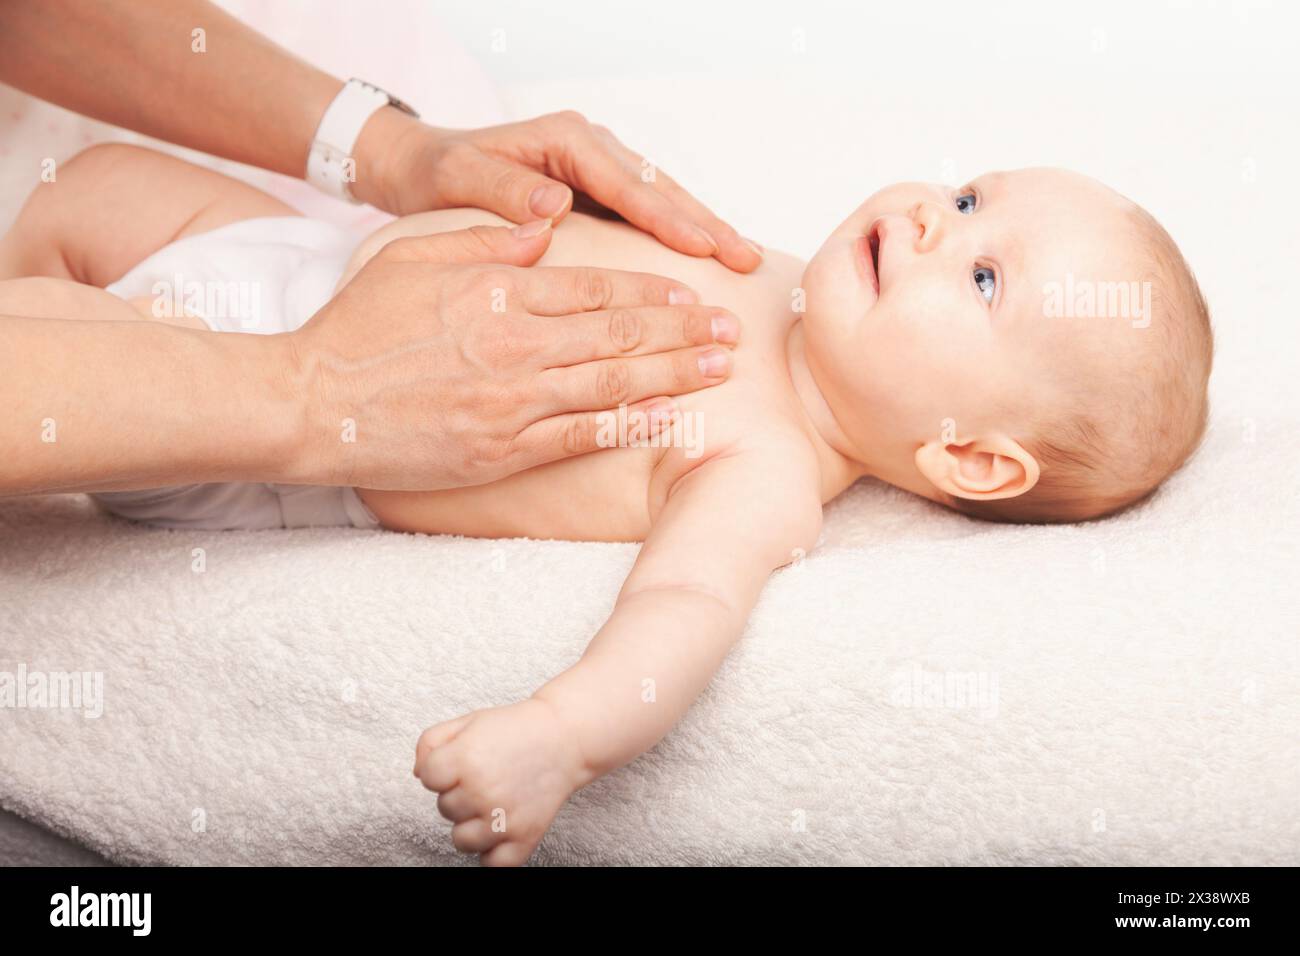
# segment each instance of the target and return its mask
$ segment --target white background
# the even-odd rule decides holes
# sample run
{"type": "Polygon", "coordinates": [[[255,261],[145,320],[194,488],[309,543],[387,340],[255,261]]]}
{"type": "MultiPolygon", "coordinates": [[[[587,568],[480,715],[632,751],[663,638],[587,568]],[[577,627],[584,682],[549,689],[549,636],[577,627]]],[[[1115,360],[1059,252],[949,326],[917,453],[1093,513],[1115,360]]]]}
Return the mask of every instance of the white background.
{"type": "Polygon", "coordinates": [[[989,169],[1058,164],[1093,175],[1146,206],[1175,235],[1203,285],[1215,317],[1219,351],[1214,387],[1220,409],[1266,426],[1272,412],[1300,407],[1288,385],[1299,345],[1296,306],[1289,293],[1300,247],[1295,179],[1300,168],[1300,21],[1295,4],[1240,0],[1175,0],[1153,3],[717,3],[687,2],[625,3],[496,1],[442,4],[439,14],[499,86],[513,116],[571,107],[610,127],[760,243],[809,257],[829,230],[869,194],[892,180],[917,179],[958,183],[989,169]]]}

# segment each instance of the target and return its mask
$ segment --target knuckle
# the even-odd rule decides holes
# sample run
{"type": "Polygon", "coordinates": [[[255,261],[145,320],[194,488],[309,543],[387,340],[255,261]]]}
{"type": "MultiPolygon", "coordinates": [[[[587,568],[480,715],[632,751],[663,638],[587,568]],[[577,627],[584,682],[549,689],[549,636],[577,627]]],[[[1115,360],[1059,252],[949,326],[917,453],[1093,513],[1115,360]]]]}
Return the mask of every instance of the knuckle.
{"type": "Polygon", "coordinates": [[[567,109],[552,114],[552,118],[559,123],[568,126],[583,126],[587,125],[587,119],[583,114],[575,110],[567,109]]]}
{"type": "Polygon", "coordinates": [[[615,309],[609,315],[609,337],[615,348],[621,351],[626,351],[636,348],[640,343],[642,334],[640,317],[633,311],[626,309],[615,309]]]}
{"type": "Polygon", "coordinates": [[[585,311],[599,310],[607,307],[613,299],[613,285],[610,279],[602,273],[591,269],[584,269],[579,275],[577,281],[577,290],[579,300],[585,311]]]}
{"type": "Polygon", "coordinates": [[[466,230],[467,241],[473,246],[484,252],[491,252],[495,250],[494,238],[496,234],[494,228],[483,225],[475,225],[466,230]]]}
{"type": "Polygon", "coordinates": [[[472,442],[466,456],[466,475],[476,478],[496,473],[508,456],[508,448],[506,443],[494,437],[482,436],[472,442]]]}
{"type": "Polygon", "coordinates": [[[614,406],[626,402],[629,394],[631,377],[628,365],[623,361],[609,361],[602,366],[597,376],[597,394],[599,403],[606,406],[614,406]]]}
{"type": "Polygon", "coordinates": [[[567,455],[579,454],[590,449],[595,443],[595,425],[593,420],[587,416],[581,415],[574,415],[564,426],[561,436],[561,443],[562,451],[567,455]]]}
{"type": "Polygon", "coordinates": [[[638,291],[641,301],[650,305],[669,305],[669,291],[676,287],[677,283],[654,276],[646,276],[641,282],[638,291]]]}
{"type": "Polygon", "coordinates": [[[495,297],[503,294],[507,296],[506,303],[508,311],[509,295],[514,289],[514,277],[509,271],[501,268],[488,268],[477,273],[474,280],[474,286],[477,293],[483,296],[489,307],[495,303],[495,297]]]}

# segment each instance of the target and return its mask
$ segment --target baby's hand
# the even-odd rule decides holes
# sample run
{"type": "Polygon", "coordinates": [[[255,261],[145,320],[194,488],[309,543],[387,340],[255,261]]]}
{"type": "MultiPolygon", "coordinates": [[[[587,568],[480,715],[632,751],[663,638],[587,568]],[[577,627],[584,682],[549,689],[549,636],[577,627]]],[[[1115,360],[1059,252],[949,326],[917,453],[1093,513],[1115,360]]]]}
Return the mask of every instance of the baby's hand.
{"type": "Polygon", "coordinates": [[[481,854],[480,862],[486,865],[519,865],[526,862],[566,799],[588,781],[581,753],[565,729],[553,705],[535,697],[513,705],[477,711],[426,729],[419,740],[414,771],[428,789],[439,792],[437,804],[440,814],[454,823],[452,837],[456,850],[481,854]]]}

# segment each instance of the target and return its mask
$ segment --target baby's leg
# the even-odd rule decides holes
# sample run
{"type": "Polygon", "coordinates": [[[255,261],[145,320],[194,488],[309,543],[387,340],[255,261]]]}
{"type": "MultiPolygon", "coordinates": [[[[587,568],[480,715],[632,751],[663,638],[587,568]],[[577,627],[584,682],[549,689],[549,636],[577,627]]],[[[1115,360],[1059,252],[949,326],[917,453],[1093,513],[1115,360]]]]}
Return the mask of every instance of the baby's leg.
{"type": "Polygon", "coordinates": [[[103,288],[153,253],[180,238],[248,218],[298,215],[297,211],[249,185],[153,150],[121,144],[103,144],[89,148],[57,168],[55,181],[38,185],[9,231],[0,242],[0,280],[36,275],[70,280],[103,288]]]}

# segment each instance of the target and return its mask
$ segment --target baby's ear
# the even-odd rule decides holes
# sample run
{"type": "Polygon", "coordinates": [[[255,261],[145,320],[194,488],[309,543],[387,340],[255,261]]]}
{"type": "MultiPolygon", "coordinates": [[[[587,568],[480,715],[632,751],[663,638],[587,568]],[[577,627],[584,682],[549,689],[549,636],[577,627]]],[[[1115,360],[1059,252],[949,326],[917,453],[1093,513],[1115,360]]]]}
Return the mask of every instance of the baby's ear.
{"type": "Polygon", "coordinates": [[[978,500],[1012,498],[1026,493],[1037,483],[1040,473],[1038,462],[1020,443],[1001,433],[993,433],[959,444],[952,442],[932,441],[919,448],[915,455],[916,466],[925,478],[939,490],[954,497],[978,500]]]}

